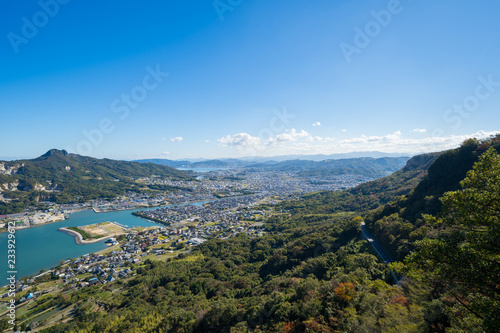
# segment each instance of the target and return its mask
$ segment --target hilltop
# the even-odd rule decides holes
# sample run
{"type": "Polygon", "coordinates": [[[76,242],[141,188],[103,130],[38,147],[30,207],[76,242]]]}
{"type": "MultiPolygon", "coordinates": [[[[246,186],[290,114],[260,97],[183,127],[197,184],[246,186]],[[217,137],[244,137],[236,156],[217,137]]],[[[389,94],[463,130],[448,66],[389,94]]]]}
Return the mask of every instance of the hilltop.
{"type": "Polygon", "coordinates": [[[165,178],[175,180],[193,180],[193,173],[177,170],[172,168],[151,163],[142,163],[93,158],[69,153],[64,150],[52,149],[35,159],[11,161],[0,161],[0,214],[19,212],[30,205],[36,205],[38,201],[54,201],[58,203],[77,202],[100,198],[112,198],[129,191],[148,190],[136,182],[141,178],[165,178]]]}

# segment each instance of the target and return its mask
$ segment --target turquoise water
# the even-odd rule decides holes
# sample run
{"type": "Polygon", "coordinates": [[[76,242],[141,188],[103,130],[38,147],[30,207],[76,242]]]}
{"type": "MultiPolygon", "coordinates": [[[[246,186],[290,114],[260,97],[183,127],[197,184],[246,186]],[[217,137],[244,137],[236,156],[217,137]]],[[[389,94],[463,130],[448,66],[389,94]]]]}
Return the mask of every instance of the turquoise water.
{"type": "MultiPolygon", "coordinates": [[[[58,265],[61,261],[70,258],[76,258],[88,253],[96,252],[108,247],[102,242],[92,244],[80,245],[75,243],[74,237],[58,231],[59,228],[64,227],[79,226],[108,221],[114,221],[131,227],[138,226],[154,226],[158,224],[131,215],[132,211],[137,211],[142,209],[103,213],[95,213],[91,210],[87,210],[74,213],[65,221],[43,225],[27,229],[17,230],[15,234],[16,246],[16,261],[17,279],[37,273],[42,269],[49,269],[58,265]]],[[[0,251],[3,255],[0,258],[0,286],[7,285],[7,273],[10,269],[7,268],[7,247],[8,233],[0,233],[0,251]]],[[[198,202],[194,205],[201,205],[206,202],[198,202]]]]}

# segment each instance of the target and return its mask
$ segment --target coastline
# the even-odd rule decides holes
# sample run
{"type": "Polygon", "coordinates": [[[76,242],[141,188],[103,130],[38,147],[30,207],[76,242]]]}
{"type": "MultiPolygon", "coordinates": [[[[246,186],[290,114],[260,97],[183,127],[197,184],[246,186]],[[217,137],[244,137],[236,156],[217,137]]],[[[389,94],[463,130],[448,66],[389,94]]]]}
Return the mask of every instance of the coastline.
{"type": "MultiPolygon", "coordinates": [[[[64,232],[67,234],[74,237],[76,245],[90,245],[94,243],[98,243],[103,241],[109,238],[117,236],[125,233],[120,233],[103,237],[99,239],[94,239],[89,241],[79,240],[81,239],[70,232],[64,232]]],[[[201,204],[218,200],[219,199],[214,199],[210,200],[193,200],[188,202],[180,203],[169,204],[160,206],[156,206],[157,208],[175,206],[183,205],[200,203],[201,204]]],[[[57,264],[49,264],[38,268],[30,273],[25,273],[26,276],[38,275],[39,270],[42,269],[50,270],[57,266],[57,264]]],[[[67,221],[72,219],[71,214],[82,211],[92,210],[92,208],[90,207],[80,209],[71,211],[69,219],[62,220],[58,222],[62,222],[67,221]]],[[[117,245],[108,247],[98,251],[96,253],[108,252],[109,250],[120,248],[121,245],[117,245]]],[[[50,223],[38,224],[33,226],[17,229],[16,230],[30,229],[39,226],[48,225],[56,222],[48,222],[50,223]]],[[[163,223],[159,223],[139,216],[133,215],[138,219],[158,224],[159,225],[166,225],[163,223]]],[[[134,208],[124,209],[124,211],[132,211],[139,208],[138,207],[134,208]]],[[[66,259],[63,255],[59,260],[66,259]]],[[[61,231],[60,228],[56,228],[57,231],[61,231]]],[[[0,234],[4,235],[4,232],[0,232],[0,234]]],[[[141,208],[146,210],[148,209],[143,207],[141,208]]],[[[128,226],[130,228],[134,227],[128,226]]]]}
{"type": "Polygon", "coordinates": [[[117,209],[106,210],[102,210],[97,207],[92,207],[91,210],[98,214],[105,213],[123,211],[141,209],[145,209],[158,207],[162,207],[170,204],[166,203],[165,204],[153,205],[145,205],[147,206],[137,205],[132,207],[117,209]]]}
{"type": "Polygon", "coordinates": [[[164,225],[169,226],[171,225],[171,223],[163,221],[163,220],[152,218],[146,216],[141,214],[138,212],[133,212],[131,214],[139,218],[141,218],[148,221],[153,222],[164,225]]]}
{"type": "Polygon", "coordinates": [[[60,231],[74,237],[76,243],[79,245],[91,244],[103,241],[110,238],[121,235],[126,234],[125,232],[118,233],[114,233],[97,239],[88,240],[84,240],[81,234],[75,231],[63,227],[58,229],[60,231]]]}
{"type": "MultiPolygon", "coordinates": [[[[141,210],[145,210],[153,208],[158,208],[174,206],[183,205],[194,204],[200,202],[205,203],[215,201],[220,199],[214,199],[210,200],[197,200],[174,204],[170,203],[163,205],[139,206],[135,206],[132,208],[128,208],[116,210],[104,211],[97,211],[92,207],[85,208],[74,210],[68,213],[70,215],[74,213],[87,210],[91,210],[97,214],[108,213],[122,211],[129,211],[141,209],[141,210]]],[[[33,225],[26,227],[21,227],[15,229],[18,230],[28,229],[49,224],[61,222],[68,220],[66,219],[63,220],[50,222],[33,225]]],[[[165,222],[161,221],[156,221],[140,216],[136,217],[142,218],[151,222],[166,224],[165,222]]],[[[4,229],[0,228],[0,233],[4,233],[7,232],[7,228],[4,229]]]]}
{"type": "MultiPolygon", "coordinates": [[[[33,228],[50,224],[62,222],[67,220],[66,217],[65,219],[54,221],[44,223],[40,223],[33,225],[32,225],[25,227],[15,227],[16,231],[21,230],[33,228]]],[[[70,215],[77,212],[88,210],[88,208],[84,208],[86,209],[82,209],[74,210],[66,214],[70,215]]],[[[0,228],[0,233],[8,232],[6,227],[5,230],[2,230],[2,228],[0,228]]]]}

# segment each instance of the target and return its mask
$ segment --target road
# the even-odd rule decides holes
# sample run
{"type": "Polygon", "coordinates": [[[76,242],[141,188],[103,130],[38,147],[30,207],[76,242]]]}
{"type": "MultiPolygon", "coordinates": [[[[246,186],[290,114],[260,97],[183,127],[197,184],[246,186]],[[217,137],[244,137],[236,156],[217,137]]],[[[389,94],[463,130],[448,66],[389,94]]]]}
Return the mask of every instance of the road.
{"type": "Polygon", "coordinates": [[[363,235],[373,247],[377,253],[382,259],[386,264],[394,262],[394,260],[386,250],[375,240],[369,232],[365,224],[365,222],[361,222],[361,230],[363,234],[363,235]]]}
{"type": "MultiPolygon", "coordinates": [[[[365,224],[365,222],[361,222],[361,231],[363,235],[372,246],[383,261],[387,264],[391,263],[395,261],[387,251],[374,239],[368,230],[365,224]]],[[[399,279],[391,270],[391,273],[397,284],[399,284],[399,279]]]]}

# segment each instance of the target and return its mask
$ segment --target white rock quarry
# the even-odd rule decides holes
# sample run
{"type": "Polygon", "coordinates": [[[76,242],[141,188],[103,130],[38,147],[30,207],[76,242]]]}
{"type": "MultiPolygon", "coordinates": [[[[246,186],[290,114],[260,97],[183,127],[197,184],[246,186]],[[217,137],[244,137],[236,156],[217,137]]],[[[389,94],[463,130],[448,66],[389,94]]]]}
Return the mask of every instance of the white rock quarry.
{"type": "Polygon", "coordinates": [[[5,165],[5,163],[0,163],[0,174],[7,175],[11,175],[16,174],[19,168],[23,166],[24,166],[24,164],[20,165],[8,166],[5,165]]]}
{"type": "Polygon", "coordinates": [[[38,183],[36,183],[34,189],[37,191],[46,191],[46,187],[38,183]]]}
{"type": "Polygon", "coordinates": [[[17,180],[14,181],[10,183],[8,183],[0,184],[0,192],[7,191],[17,191],[19,185],[19,181],[17,180]]]}
{"type": "Polygon", "coordinates": [[[8,203],[12,202],[12,199],[8,198],[6,198],[1,194],[1,190],[0,193],[0,202],[8,203]]]}

